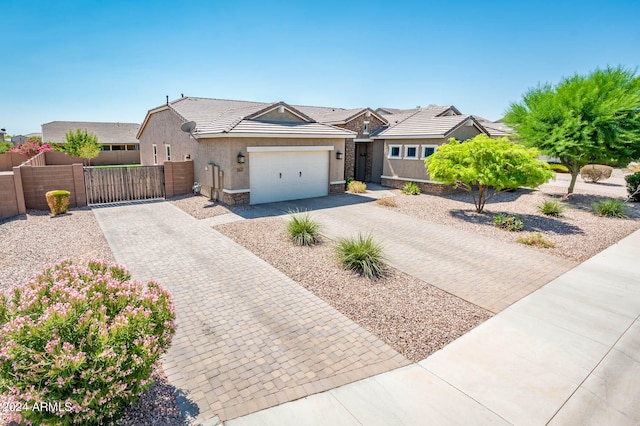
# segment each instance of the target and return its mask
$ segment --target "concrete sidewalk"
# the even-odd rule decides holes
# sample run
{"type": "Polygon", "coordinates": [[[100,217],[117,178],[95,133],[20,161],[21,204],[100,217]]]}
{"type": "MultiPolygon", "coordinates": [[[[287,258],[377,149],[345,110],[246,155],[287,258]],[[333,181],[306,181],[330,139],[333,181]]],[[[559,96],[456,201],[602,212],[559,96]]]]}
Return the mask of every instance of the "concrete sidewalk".
{"type": "Polygon", "coordinates": [[[504,424],[542,425],[547,424],[639,425],[640,420],[640,276],[636,264],[640,250],[640,230],[631,235],[511,306],[422,362],[227,422],[228,426],[267,425],[327,425],[504,424]]]}

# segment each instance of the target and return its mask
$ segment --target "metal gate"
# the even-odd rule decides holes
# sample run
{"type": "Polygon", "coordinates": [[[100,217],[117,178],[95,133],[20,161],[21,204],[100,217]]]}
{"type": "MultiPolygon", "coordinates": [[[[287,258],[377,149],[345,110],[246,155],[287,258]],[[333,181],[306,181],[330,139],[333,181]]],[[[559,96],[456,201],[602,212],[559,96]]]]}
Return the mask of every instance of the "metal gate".
{"type": "Polygon", "coordinates": [[[88,204],[97,204],[160,198],[165,197],[164,172],[164,166],[121,167],[84,167],[84,179],[88,204]]]}

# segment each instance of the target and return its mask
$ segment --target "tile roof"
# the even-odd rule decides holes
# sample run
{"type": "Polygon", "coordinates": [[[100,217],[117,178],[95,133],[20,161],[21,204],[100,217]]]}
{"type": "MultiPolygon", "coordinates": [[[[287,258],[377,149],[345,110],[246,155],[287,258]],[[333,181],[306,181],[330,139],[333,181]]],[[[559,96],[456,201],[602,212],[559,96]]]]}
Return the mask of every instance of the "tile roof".
{"type": "Polygon", "coordinates": [[[352,136],[354,132],[315,122],[319,120],[294,106],[289,106],[283,102],[273,103],[228,100],[205,98],[185,97],[169,103],[169,107],[174,111],[185,121],[193,121],[197,124],[194,133],[195,137],[216,134],[230,134],[236,135],[262,133],[282,135],[294,135],[299,134],[323,136],[348,137],[352,136]],[[292,112],[309,121],[296,123],[274,122],[259,120],[259,115],[282,104],[292,112]]]}
{"type": "Polygon", "coordinates": [[[360,115],[368,110],[373,114],[377,115],[383,121],[385,121],[385,116],[365,107],[348,109],[332,107],[304,106],[298,105],[294,105],[295,108],[314,118],[316,121],[327,124],[343,124],[360,115]]]}
{"type": "Polygon", "coordinates": [[[70,131],[75,131],[79,129],[85,130],[90,133],[95,133],[100,144],[138,144],[136,136],[141,124],[133,123],[92,122],[58,121],[42,124],[42,138],[43,142],[48,142],[63,143],[65,140],[65,134],[70,131]]]}
{"type": "Polygon", "coordinates": [[[503,123],[499,122],[495,122],[475,116],[483,127],[488,131],[490,136],[497,137],[507,136],[511,136],[513,132],[511,128],[507,125],[503,123]]]}
{"type": "Polygon", "coordinates": [[[396,124],[395,124],[376,135],[380,138],[425,137],[445,137],[454,130],[472,120],[473,124],[477,125],[484,130],[480,124],[471,115],[463,115],[441,116],[434,115],[434,109],[424,109],[418,111],[396,124]]]}

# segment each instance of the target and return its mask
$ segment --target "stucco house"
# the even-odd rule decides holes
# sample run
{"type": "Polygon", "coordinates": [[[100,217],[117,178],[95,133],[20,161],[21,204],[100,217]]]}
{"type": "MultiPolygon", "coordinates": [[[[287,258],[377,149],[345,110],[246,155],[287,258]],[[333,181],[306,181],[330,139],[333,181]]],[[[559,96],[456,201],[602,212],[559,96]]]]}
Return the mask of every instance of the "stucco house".
{"type": "Polygon", "coordinates": [[[30,133],[26,135],[16,135],[11,137],[11,143],[15,146],[17,146],[23,143],[28,139],[32,137],[38,137],[42,138],[42,133],[36,133],[38,132],[34,133],[30,133]]]}
{"type": "Polygon", "coordinates": [[[203,194],[230,204],[252,204],[320,196],[343,191],[345,182],[344,169],[345,140],[356,138],[356,132],[319,122],[299,108],[283,102],[269,103],[189,97],[183,97],[159,107],[149,110],[137,135],[140,145],[141,161],[143,165],[162,164],[166,161],[192,160],[194,164],[194,179],[200,183],[203,194]]]}
{"type": "Polygon", "coordinates": [[[492,137],[508,135],[504,126],[492,123],[492,127],[488,127],[489,120],[481,120],[472,115],[463,115],[454,105],[440,106],[432,105],[426,108],[404,109],[379,108],[375,111],[390,124],[372,135],[374,157],[373,161],[381,164],[381,173],[371,177],[373,182],[379,182],[385,186],[400,188],[410,181],[415,182],[423,191],[432,192],[446,191],[448,188],[431,181],[425,168],[424,160],[435,152],[441,144],[445,143],[451,138],[462,140],[470,139],[479,134],[486,134],[492,137]]]}
{"type": "Polygon", "coordinates": [[[136,138],[140,125],[136,123],[98,122],[55,121],[42,124],[42,141],[47,143],[64,144],[66,133],[70,131],[74,132],[78,129],[83,130],[96,135],[103,151],[136,151],[140,148],[136,138]]]}

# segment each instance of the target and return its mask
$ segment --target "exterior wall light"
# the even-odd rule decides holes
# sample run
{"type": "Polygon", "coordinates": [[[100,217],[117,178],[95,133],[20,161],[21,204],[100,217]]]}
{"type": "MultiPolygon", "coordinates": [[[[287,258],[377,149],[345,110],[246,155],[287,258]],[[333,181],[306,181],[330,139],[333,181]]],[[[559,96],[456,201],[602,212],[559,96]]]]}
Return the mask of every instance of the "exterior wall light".
{"type": "Polygon", "coordinates": [[[237,154],[237,162],[240,164],[244,164],[245,162],[245,156],[242,152],[239,152],[238,156],[237,154]]]}
{"type": "Polygon", "coordinates": [[[337,160],[341,160],[343,157],[343,153],[341,151],[337,151],[336,154],[336,158],[337,160]]]}

